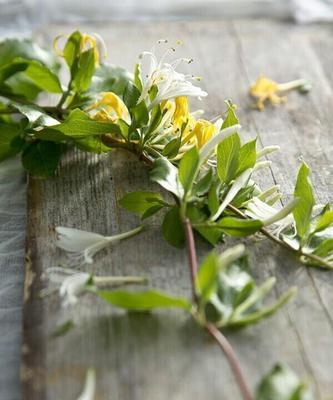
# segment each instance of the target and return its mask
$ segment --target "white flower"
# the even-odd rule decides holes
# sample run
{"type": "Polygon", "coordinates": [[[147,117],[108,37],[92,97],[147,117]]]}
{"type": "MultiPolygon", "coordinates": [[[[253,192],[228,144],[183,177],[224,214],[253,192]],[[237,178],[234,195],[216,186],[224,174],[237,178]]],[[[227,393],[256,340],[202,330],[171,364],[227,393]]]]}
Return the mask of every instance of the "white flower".
{"type": "Polygon", "coordinates": [[[60,248],[68,252],[72,265],[81,265],[85,263],[93,263],[93,256],[99,251],[104,248],[110,243],[114,243],[122,239],[124,239],[134,235],[141,231],[144,227],[140,226],[132,230],[121,234],[110,236],[105,236],[98,234],[73,228],[57,227],[56,231],[58,235],[56,245],[60,248]]]}
{"type": "Polygon", "coordinates": [[[158,87],[158,92],[150,107],[152,107],[163,100],[167,100],[175,97],[184,96],[204,97],[208,94],[197,86],[193,85],[193,81],[198,80],[198,78],[191,75],[187,75],[177,72],[176,68],[180,62],[184,61],[191,62],[192,60],[181,58],[169,63],[164,61],[169,52],[175,49],[168,49],[159,61],[153,52],[144,52],[140,54],[140,75],[143,87],[141,95],[137,102],[139,102],[148,97],[150,89],[155,85],[158,87]],[[143,63],[144,59],[148,63],[143,63]]]}
{"type": "Polygon", "coordinates": [[[293,216],[291,213],[297,203],[297,199],[293,200],[280,210],[278,210],[261,200],[257,197],[253,197],[247,204],[245,214],[250,217],[254,219],[258,219],[262,221],[265,226],[269,226],[273,227],[272,232],[278,236],[283,230],[294,222],[293,216]]]}
{"type": "Polygon", "coordinates": [[[85,291],[87,282],[90,278],[90,274],[72,269],[68,268],[56,267],[51,267],[46,270],[45,273],[50,282],[56,284],[56,286],[59,286],[59,294],[63,301],[63,305],[67,306],[76,304],[78,300],[78,296],[82,294],[85,291]]]}
{"type": "Polygon", "coordinates": [[[147,283],[147,279],[145,277],[135,276],[93,276],[88,273],[69,268],[57,267],[51,267],[45,270],[44,274],[51,284],[56,285],[53,288],[43,291],[45,295],[50,294],[55,290],[59,290],[59,294],[63,301],[63,305],[66,306],[77,304],[78,297],[86,291],[88,281],[91,279],[91,283],[94,287],[101,288],[132,284],[143,284],[147,283]]]}
{"type": "Polygon", "coordinates": [[[78,400],[93,400],[95,396],[96,386],[96,374],[94,369],[90,368],[89,368],[87,372],[86,378],[85,385],[81,394],[77,399],[78,400]]]}

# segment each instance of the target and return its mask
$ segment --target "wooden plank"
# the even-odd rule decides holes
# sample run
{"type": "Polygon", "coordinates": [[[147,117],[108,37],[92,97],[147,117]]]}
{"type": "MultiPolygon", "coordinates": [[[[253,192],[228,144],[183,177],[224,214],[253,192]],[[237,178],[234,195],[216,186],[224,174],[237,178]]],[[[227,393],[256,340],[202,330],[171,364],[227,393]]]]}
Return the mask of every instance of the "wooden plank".
{"type": "MultiPolygon", "coordinates": [[[[203,398],[216,399],[236,399],[240,397],[227,364],[213,342],[180,312],[173,311],[139,315],[121,313],[87,294],[75,308],[63,309],[56,296],[39,299],[39,289],[44,285],[40,276],[45,268],[65,262],[65,257],[54,245],[54,227],[60,224],[110,234],[134,227],[139,222],[135,217],[117,207],[117,202],[124,193],[141,188],[150,188],[147,172],[134,158],[120,152],[101,157],[76,152],[67,156],[54,181],[29,180],[26,284],[24,314],[24,398],[28,400],[74,398],[80,391],[86,370],[90,365],[96,368],[98,380],[98,399],[151,400],[203,398]],[[61,338],[51,340],[50,335],[57,326],[69,319],[74,319],[75,328],[61,338]]],[[[97,32],[106,39],[111,61],[129,68],[134,64],[136,55],[162,37],[168,37],[171,43],[180,38],[186,42],[181,55],[187,54],[195,59],[195,72],[204,77],[203,85],[210,95],[201,106],[207,107],[209,118],[223,110],[223,100],[230,97],[241,106],[240,113],[245,139],[260,134],[260,144],[281,144],[283,154],[272,157],[276,163],[271,175],[259,179],[264,187],[276,180],[282,183],[282,189],[291,195],[297,167],[297,157],[302,153],[316,171],[314,177],[317,194],[325,201],[330,198],[329,186],[333,165],[329,162],[332,149],[329,106],[332,102],[332,83],[325,75],[320,59],[313,60],[313,33],[319,31],[321,40],[325,45],[328,27],[306,28],[270,21],[245,21],[229,22],[212,21],[180,23],[112,23],[112,27],[97,25],[83,27],[88,31],[97,32]],[[314,80],[317,85],[309,98],[291,94],[289,105],[259,113],[248,109],[248,85],[261,71],[279,80],[288,80],[301,74],[314,80]]],[[[331,312],[333,301],[330,289],[333,279],[330,274],[306,269],[269,243],[247,240],[255,274],[260,281],[274,273],[279,278],[276,294],[296,283],[300,288],[297,300],[271,319],[248,329],[227,334],[240,358],[252,387],[274,362],[281,360],[288,362],[299,374],[311,377],[316,385],[317,399],[327,397],[333,390],[331,367],[333,360],[331,312]]],[[[185,252],[170,248],[161,237],[158,220],[154,219],[141,235],[108,249],[98,259],[92,270],[97,274],[139,274],[149,276],[152,285],[177,294],[188,295],[190,291],[185,252]]],[[[53,26],[39,34],[47,39],[57,33],[72,30],[69,26],[53,26]]],[[[198,240],[200,258],[210,249],[198,240]]]]}

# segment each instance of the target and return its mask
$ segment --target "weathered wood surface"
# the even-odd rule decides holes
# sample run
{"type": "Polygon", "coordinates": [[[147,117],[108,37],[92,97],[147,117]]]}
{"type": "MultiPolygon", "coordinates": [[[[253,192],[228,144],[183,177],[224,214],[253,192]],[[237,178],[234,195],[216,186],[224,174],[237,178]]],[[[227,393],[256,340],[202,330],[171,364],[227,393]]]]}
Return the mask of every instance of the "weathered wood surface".
{"type": "MultiPolygon", "coordinates": [[[[239,399],[240,395],[226,361],[214,343],[179,311],[155,312],[151,314],[124,314],[87,294],[75,308],[62,309],[56,296],[40,300],[37,294],[44,284],[39,277],[44,269],[65,261],[64,255],[55,248],[54,226],[61,225],[75,227],[107,234],[123,231],[136,225],[137,218],[118,208],[117,201],[125,192],[151,187],[145,170],[133,157],[115,151],[109,158],[76,153],[66,159],[55,180],[49,181],[29,180],[27,255],[24,328],[23,364],[24,400],[74,399],[80,391],[87,367],[96,367],[98,382],[98,399],[133,400],[239,399]],[[68,319],[74,319],[75,328],[63,337],[51,340],[50,335],[56,327],[68,319]]],[[[279,181],[288,198],[292,193],[300,157],[304,157],[312,168],[316,194],[319,201],[332,201],[333,116],[332,28],[328,26],[298,27],[288,23],[258,20],[225,22],[217,21],[174,23],[120,23],[86,26],[81,29],[97,32],[105,38],[112,62],[131,68],[139,51],[150,48],[157,39],[166,37],[172,42],[182,38],[185,43],[183,52],[195,59],[195,72],[204,77],[203,85],[210,95],[203,103],[210,118],[223,111],[223,99],[230,98],[238,104],[245,139],[258,135],[261,145],[280,144],[282,152],[271,157],[274,162],[271,173],[260,179],[263,186],[279,181]],[[313,82],[313,91],[307,96],[291,93],[287,104],[279,108],[269,108],[262,113],[251,110],[247,93],[249,85],[261,72],[281,82],[304,76],[313,82]]],[[[274,317],[248,329],[227,334],[238,354],[252,388],[261,376],[278,360],[287,362],[301,375],[312,380],[317,399],[326,399],[333,391],[333,273],[307,269],[270,243],[247,240],[254,275],[262,280],[273,274],[278,278],[276,295],[292,285],[300,287],[297,298],[274,317]]],[[[142,234],[105,251],[91,269],[98,274],[137,274],[149,276],[151,285],[178,294],[190,294],[186,253],[172,248],[162,240],[156,218],[142,234]]],[[[72,27],[52,26],[40,32],[47,42],[57,32],[69,31],[72,27]]],[[[208,251],[208,246],[198,240],[200,257],[208,251]]]]}

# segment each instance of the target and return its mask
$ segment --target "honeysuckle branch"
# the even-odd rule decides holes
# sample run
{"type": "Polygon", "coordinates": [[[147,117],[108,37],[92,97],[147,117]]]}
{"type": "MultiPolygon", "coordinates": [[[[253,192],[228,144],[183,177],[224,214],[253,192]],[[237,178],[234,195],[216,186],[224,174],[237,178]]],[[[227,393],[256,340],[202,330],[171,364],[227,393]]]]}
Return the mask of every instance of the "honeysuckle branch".
{"type": "Polygon", "coordinates": [[[224,353],[231,367],[236,379],[242,394],[244,400],[252,400],[254,399],[252,395],[249,387],[246,381],[239,361],[230,343],[218,328],[214,324],[210,323],[206,323],[205,328],[209,334],[213,337],[224,353]]]}
{"type": "MultiPolygon", "coordinates": [[[[280,246],[284,248],[290,252],[297,255],[299,257],[305,257],[315,262],[328,269],[333,270],[333,265],[325,260],[325,259],[314,254],[309,253],[305,252],[302,248],[296,249],[289,244],[270,232],[270,231],[263,227],[259,231],[266,237],[280,246]]],[[[227,206],[228,209],[240,217],[244,219],[251,219],[244,214],[241,210],[231,204],[227,206]]],[[[299,261],[303,263],[301,259],[299,261]]]]}
{"type": "Polygon", "coordinates": [[[190,220],[187,217],[183,222],[186,239],[188,256],[190,273],[191,279],[192,294],[193,302],[197,303],[198,300],[196,291],[196,287],[195,283],[197,274],[197,261],[195,245],[194,237],[192,228],[190,220]]]}
{"type": "MultiPolygon", "coordinates": [[[[207,331],[222,349],[229,363],[241,392],[244,400],[253,400],[253,396],[247,383],[239,361],[231,345],[227,339],[217,327],[212,323],[205,321],[204,323],[204,327],[207,331]]],[[[183,223],[186,240],[188,254],[193,300],[194,304],[198,307],[198,297],[196,291],[197,267],[197,260],[195,243],[191,221],[186,217],[183,223]]]]}

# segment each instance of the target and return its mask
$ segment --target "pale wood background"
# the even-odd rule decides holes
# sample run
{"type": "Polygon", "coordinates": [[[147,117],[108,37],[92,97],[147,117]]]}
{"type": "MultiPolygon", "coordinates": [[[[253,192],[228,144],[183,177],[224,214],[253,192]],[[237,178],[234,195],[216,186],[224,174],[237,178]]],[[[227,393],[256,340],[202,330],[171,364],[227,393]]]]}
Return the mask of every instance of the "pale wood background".
{"type": "MultiPolygon", "coordinates": [[[[42,300],[37,295],[44,283],[40,280],[41,271],[65,261],[64,255],[55,248],[54,226],[62,225],[111,234],[133,227],[139,222],[136,217],[118,208],[117,202],[125,192],[151,187],[146,170],[126,154],[114,152],[109,158],[76,153],[67,157],[54,180],[42,181],[30,178],[28,190],[28,226],[24,332],[24,353],[23,374],[24,400],[75,399],[80,391],[88,366],[96,367],[98,383],[97,399],[136,400],[239,399],[240,395],[228,366],[217,346],[180,311],[166,311],[149,314],[125,314],[88,295],[75,307],[63,310],[56,296],[42,300]],[[57,326],[71,317],[77,326],[64,337],[52,340],[48,338],[57,326]]],[[[213,117],[224,109],[223,100],[228,97],[238,104],[245,139],[258,135],[260,145],[280,144],[282,152],[271,156],[274,164],[270,172],[258,177],[264,187],[275,182],[280,182],[287,198],[291,195],[300,158],[304,157],[312,168],[316,195],[320,202],[332,201],[332,109],[333,103],[332,30],[330,26],[305,27],[269,20],[239,20],[227,22],[116,23],[81,26],[81,30],[97,32],[105,38],[111,61],[131,69],[139,52],[150,48],[157,39],[168,37],[171,42],[182,38],[185,44],[181,55],[187,54],[195,59],[194,72],[204,76],[203,85],[210,95],[201,105],[206,108],[208,117],[213,117]],[[262,113],[251,110],[247,93],[250,83],[262,72],[281,82],[301,77],[311,79],[314,90],[307,96],[291,93],[287,104],[279,108],[269,108],[262,113]]],[[[251,238],[247,241],[254,274],[260,281],[274,274],[279,279],[273,298],[293,284],[299,287],[298,297],[274,317],[248,329],[227,334],[241,361],[253,389],[260,378],[276,361],[287,361],[300,375],[311,379],[317,399],[326,400],[333,391],[333,318],[333,274],[305,268],[287,254],[268,242],[256,242],[251,238]]],[[[185,251],[175,250],[163,241],[159,229],[159,222],[156,218],[141,235],[122,243],[103,253],[92,268],[97,274],[138,274],[150,276],[151,285],[178,294],[188,295],[190,290],[185,251]]],[[[56,33],[72,30],[73,26],[50,26],[39,32],[39,37],[48,43],[56,33]]],[[[198,240],[200,258],[209,250],[209,246],[198,240]]]]}

